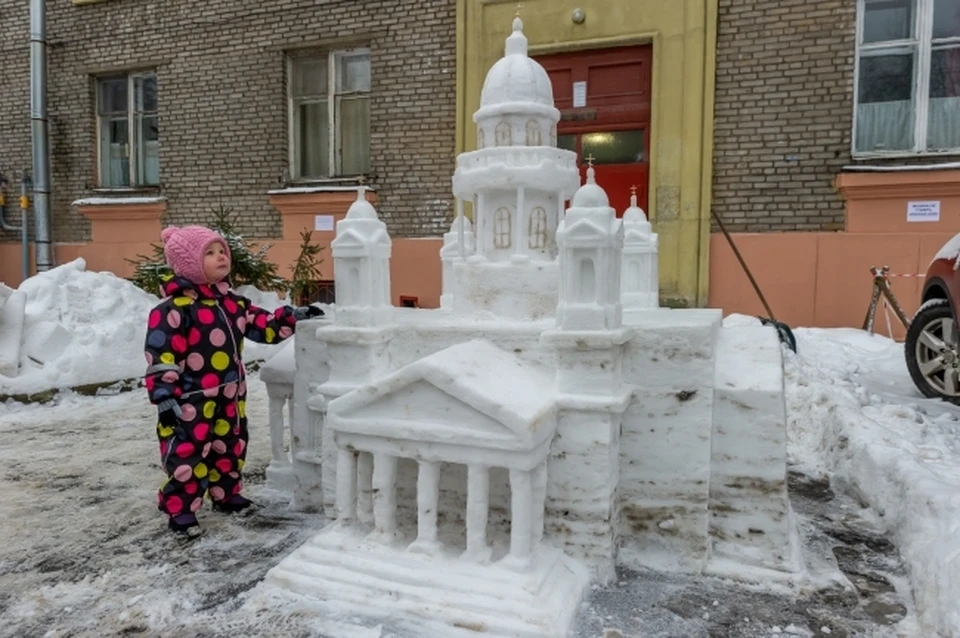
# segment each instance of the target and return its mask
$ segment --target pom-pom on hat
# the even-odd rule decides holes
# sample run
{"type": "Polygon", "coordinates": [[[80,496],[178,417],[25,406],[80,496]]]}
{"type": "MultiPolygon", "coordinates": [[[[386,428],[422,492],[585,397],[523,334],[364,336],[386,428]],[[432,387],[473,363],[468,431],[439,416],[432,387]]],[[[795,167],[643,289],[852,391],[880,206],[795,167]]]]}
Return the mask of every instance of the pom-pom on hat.
{"type": "Polygon", "coordinates": [[[230,255],[229,247],[223,237],[211,229],[200,226],[186,226],[184,227],[167,227],[161,233],[161,238],[164,244],[164,251],[167,262],[176,275],[183,277],[196,284],[215,283],[206,281],[203,268],[204,254],[208,247],[215,242],[221,242],[229,259],[230,255]]]}

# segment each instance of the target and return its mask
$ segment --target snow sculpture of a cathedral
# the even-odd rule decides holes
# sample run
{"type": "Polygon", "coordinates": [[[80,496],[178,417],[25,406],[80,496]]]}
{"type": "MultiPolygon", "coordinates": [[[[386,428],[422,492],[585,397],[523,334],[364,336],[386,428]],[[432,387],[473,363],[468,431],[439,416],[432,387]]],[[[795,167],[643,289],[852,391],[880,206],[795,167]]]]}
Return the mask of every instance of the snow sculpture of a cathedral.
{"type": "Polygon", "coordinates": [[[546,71],[530,57],[518,17],[502,58],[489,71],[476,119],[479,149],[459,155],[453,181],[458,211],[439,254],[444,268],[441,309],[393,308],[389,288],[390,237],[361,188],[333,243],[338,306],[326,322],[305,323],[297,330],[292,449],[294,507],[324,509],[329,524],[267,574],[267,585],[351,607],[357,614],[390,616],[425,635],[453,636],[466,627],[491,636],[568,637],[589,582],[609,582],[618,566],[719,574],[741,578],[793,580],[800,567],[786,484],[785,413],[781,351],[775,333],[765,326],[723,327],[718,310],[671,310],[654,308],[655,286],[656,239],[639,208],[618,220],[591,166],[581,186],[573,153],[554,148],[558,117],[546,71]],[[464,202],[471,204],[474,225],[467,220],[464,202]]]}

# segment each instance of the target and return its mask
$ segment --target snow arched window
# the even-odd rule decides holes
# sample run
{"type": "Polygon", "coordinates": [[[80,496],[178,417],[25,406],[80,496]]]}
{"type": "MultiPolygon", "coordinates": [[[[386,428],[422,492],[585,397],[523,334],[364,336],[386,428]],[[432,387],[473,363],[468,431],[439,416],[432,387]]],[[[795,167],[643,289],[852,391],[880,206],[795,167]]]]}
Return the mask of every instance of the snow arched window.
{"type": "Polygon", "coordinates": [[[360,269],[358,265],[351,265],[347,270],[346,284],[343,288],[344,294],[341,296],[344,297],[343,305],[352,305],[359,304],[361,300],[361,282],[360,269]]]}
{"type": "Polygon", "coordinates": [[[512,228],[510,210],[504,206],[496,210],[494,218],[494,247],[498,249],[509,249],[511,245],[512,228]]]}
{"type": "Polygon", "coordinates": [[[477,132],[477,149],[481,149],[485,148],[485,135],[483,129],[478,127],[477,132]]]}
{"type": "Polygon", "coordinates": [[[534,120],[529,120],[526,125],[526,146],[541,146],[541,132],[539,124],[534,120]]]}
{"type": "Polygon", "coordinates": [[[587,257],[581,260],[579,266],[579,279],[576,300],[581,303],[589,303],[595,301],[596,291],[596,275],[595,266],[593,260],[587,257]]]}
{"type": "Polygon", "coordinates": [[[541,207],[535,207],[531,212],[528,224],[528,245],[530,249],[542,249],[546,247],[547,243],[547,214],[545,209],[541,207]]]}
{"type": "Polygon", "coordinates": [[[512,131],[510,123],[502,120],[501,122],[497,124],[495,131],[496,137],[496,146],[508,146],[512,145],[512,131]]]}
{"type": "Polygon", "coordinates": [[[641,269],[639,260],[635,259],[630,259],[625,266],[623,273],[624,289],[631,292],[639,291],[641,286],[641,269]]]}

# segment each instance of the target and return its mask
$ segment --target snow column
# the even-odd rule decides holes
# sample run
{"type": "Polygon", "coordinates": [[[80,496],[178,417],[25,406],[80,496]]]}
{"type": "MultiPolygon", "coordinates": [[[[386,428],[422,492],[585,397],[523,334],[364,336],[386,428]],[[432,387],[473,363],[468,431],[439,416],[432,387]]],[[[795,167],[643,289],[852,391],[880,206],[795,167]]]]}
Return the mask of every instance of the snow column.
{"type": "MultiPolygon", "coordinates": [[[[557,360],[558,416],[557,436],[548,457],[547,472],[551,478],[546,487],[546,524],[551,531],[551,541],[569,555],[585,562],[599,581],[608,583],[615,575],[615,565],[618,543],[619,511],[617,505],[617,488],[619,477],[620,431],[621,422],[632,395],[632,389],[622,383],[622,354],[624,345],[632,335],[632,331],[621,329],[609,331],[548,331],[543,334],[542,342],[555,348],[557,360]]],[[[544,483],[543,477],[535,477],[535,482],[544,483]]]]}

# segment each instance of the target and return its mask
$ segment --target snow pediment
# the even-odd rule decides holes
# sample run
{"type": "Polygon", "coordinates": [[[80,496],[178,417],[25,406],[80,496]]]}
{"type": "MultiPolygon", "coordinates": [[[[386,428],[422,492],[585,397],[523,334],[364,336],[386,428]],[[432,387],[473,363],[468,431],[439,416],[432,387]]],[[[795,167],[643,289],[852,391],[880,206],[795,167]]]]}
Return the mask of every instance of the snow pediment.
{"type": "Polygon", "coordinates": [[[582,217],[578,219],[570,219],[568,214],[568,219],[564,220],[562,226],[558,231],[558,240],[564,243],[574,243],[581,244],[585,242],[596,242],[601,241],[605,244],[618,235],[619,229],[619,220],[612,218],[582,217]]]}
{"type": "Polygon", "coordinates": [[[373,247],[391,247],[391,242],[390,238],[382,224],[378,222],[379,227],[371,228],[358,228],[352,225],[338,228],[337,236],[331,243],[331,251],[348,252],[354,254],[344,256],[351,256],[362,253],[373,247]]]}
{"type": "Polygon", "coordinates": [[[442,443],[491,449],[522,451],[533,450],[554,434],[556,401],[553,379],[485,340],[474,340],[453,346],[408,365],[383,378],[331,401],[328,408],[328,426],[331,431],[426,443],[442,443]]]}
{"type": "Polygon", "coordinates": [[[363,248],[371,244],[370,239],[365,236],[357,230],[352,228],[348,228],[340,231],[331,243],[331,249],[346,248],[363,248]]]}
{"type": "Polygon", "coordinates": [[[653,245],[656,241],[657,236],[648,229],[644,229],[629,227],[625,229],[624,238],[624,242],[625,246],[632,244],[644,246],[653,245]]]}
{"type": "Polygon", "coordinates": [[[587,219],[580,219],[571,224],[565,226],[563,233],[564,239],[579,239],[577,240],[604,238],[608,236],[608,232],[597,220],[587,219]]]}

